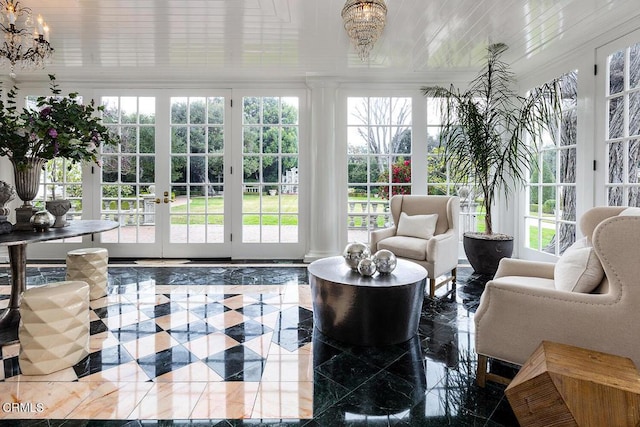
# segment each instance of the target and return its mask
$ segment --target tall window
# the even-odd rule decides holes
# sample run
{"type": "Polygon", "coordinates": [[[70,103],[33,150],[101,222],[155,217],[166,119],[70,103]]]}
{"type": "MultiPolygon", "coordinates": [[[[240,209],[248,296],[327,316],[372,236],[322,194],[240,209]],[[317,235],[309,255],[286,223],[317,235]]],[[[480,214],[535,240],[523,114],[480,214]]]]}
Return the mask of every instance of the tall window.
{"type": "Polygon", "coordinates": [[[455,191],[454,186],[449,181],[448,170],[444,162],[442,155],[443,149],[440,145],[439,139],[442,127],[442,115],[439,100],[434,98],[427,98],[427,152],[427,192],[431,195],[448,195],[455,191]]]}
{"type": "Polygon", "coordinates": [[[242,135],[243,139],[242,164],[243,170],[242,193],[242,243],[297,243],[299,239],[298,231],[299,213],[298,180],[299,152],[299,97],[243,97],[242,135]]]}
{"type": "Polygon", "coordinates": [[[607,58],[607,99],[608,111],[606,136],[607,154],[608,163],[606,167],[608,172],[606,185],[608,206],[640,206],[640,42],[616,52],[607,58]]]}
{"type": "Polygon", "coordinates": [[[396,97],[348,97],[347,139],[348,173],[348,241],[368,241],[369,230],[386,226],[391,220],[388,205],[389,197],[396,194],[411,194],[412,188],[412,98],[396,97]]]}
{"type": "Polygon", "coordinates": [[[577,72],[573,71],[562,76],[559,80],[563,111],[562,116],[543,138],[542,145],[538,151],[536,165],[532,168],[529,182],[526,186],[527,208],[525,215],[525,247],[557,255],[561,254],[575,241],[576,227],[576,160],[577,100],[577,72]]]}
{"type": "Polygon", "coordinates": [[[427,98],[427,133],[426,137],[427,145],[427,195],[456,195],[460,197],[460,232],[461,236],[466,232],[475,232],[484,228],[484,213],[477,211],[480,205],[476,200],[478,195],[471,183],[462,184],[451,181],[448,165],[446,165],[443,156],[444,147],[440,146],[440,135],[442,127],[442,119],[441,100],[434,98],[427,98]]]}
{"type": "Polygon", "coordinates": [[[113,232],[103,234],[102,241],[109,243],[153,243],[156,235],[151,231],[155,221],[153,203],[145,203],[145,199],[153,198],[155,184],[155,97],[146,97],[124,96],[125,97],[110,96],[101,98],[105,109],[102,122],[121,137],[121,143],[114,147],[103,147],[101,190],[101,218],[119,221],[122,226],[113,232]]]}
{"type": "Polygon", "coordinates": [[[224,97],[171,97],[171,196],[172,200],[170,215],[171,221],[170,242],[175,243],[224,243],[224,142],[224,121],[225,101],[224,97]]]}

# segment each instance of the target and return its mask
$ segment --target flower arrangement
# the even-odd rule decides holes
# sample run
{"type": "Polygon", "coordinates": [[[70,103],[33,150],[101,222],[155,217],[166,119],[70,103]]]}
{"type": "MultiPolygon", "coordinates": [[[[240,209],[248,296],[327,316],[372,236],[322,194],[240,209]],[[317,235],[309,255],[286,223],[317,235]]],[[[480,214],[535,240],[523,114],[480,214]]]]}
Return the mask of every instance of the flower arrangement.
{"type": "Polygon", "coordinates": [[[99,144],[116,145],[119,141],[118,137],[110,133],[108,128],[102,124],[101,118],[95,114],[104,110],[104,106],[96,106],[93,100],[86,104],[80,104],[78,95],[75,91],[65,97],[61,96],[53,74],[49,76],[52,95],[37,98],[36,108],[19,110],[16,105],[17,90],[15,86],[7,92],[7,102],[0,101],[0,155],[10,157],[16,168],[23,169],[28,167],[29,159],[44,159],[65,158],[73,164],[88,161],[98,163],[99,144]]]}
{"type": "MultiPolygon", "coordinates": [[[[400,194],[404,195],[407,194],[411,194],[411,161],[400,158],[392,166],[392,175],[391,184],[399,184],[392,186],[391,191],[392,195],[400,194]]],[[[389,185],[380,188],[379,193],[380,197],[384,199],[389,199],[389,185]]],[[[378,181],[387,183],[389,182],[388,173],[389,172],[385,171],[379,175],[378,181]]]]}

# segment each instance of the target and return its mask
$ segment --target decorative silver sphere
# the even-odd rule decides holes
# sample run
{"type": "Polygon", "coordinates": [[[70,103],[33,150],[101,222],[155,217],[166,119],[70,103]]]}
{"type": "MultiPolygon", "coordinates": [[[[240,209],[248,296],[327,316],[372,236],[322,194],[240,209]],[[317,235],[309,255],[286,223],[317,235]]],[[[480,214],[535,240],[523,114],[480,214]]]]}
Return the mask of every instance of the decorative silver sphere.
{"type": "Polygon", "coordinates": [[[55,219],[52,214],[45,210],[39,210],[30,218],[30,222],[34,230],[34,231],[43,232],[47,231],[51,226],[54,223],[55,219]]]}
{"type": "Polygon", "coordinates": [[[376,264],[374,262],[371,258],[363,258],[363,259],[359,261],[357,269],[360,274],[364,276],[371,276],[375,274],[377,270],[376,264]]]}
{"type": "Polygon", "coordinates": [[[396,268],[397,264],[397,257],[390,251],[385,249],[381,249],[375,253],[372,257],[372,259],[376,266],[379,273],[383,274],[387,274],[392,272],[396,268]]]}
{"type": "Polygon", "coordinates": [[[358,263],[363,259],[369,257],[371,253],[369,248],[366,244],[359,242],[350,242],[345,248],[343,254],[345,261],[350,268],[354,270],[358,270],[358,263]]]}

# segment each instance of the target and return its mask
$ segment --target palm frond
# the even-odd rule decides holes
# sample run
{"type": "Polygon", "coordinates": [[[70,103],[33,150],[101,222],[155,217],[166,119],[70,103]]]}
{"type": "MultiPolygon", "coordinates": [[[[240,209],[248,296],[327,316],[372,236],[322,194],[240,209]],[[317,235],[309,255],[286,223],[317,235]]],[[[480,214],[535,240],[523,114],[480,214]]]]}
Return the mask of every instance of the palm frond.
{"type": "Polygon", "coordinates": [[[491,205],[499,191],[509,196],[514,186],[524,183],[535,160],[534,152],[543,135],[561,116],[561,89],[556,81],[535,88],[526,96],[520,96],[515,91],[515,76],[508,64],[500,59],[507,48],[506,44],[498,43],[488,46],[485,66],[464,92],[455,87],[428,86],[420,88],[424,96],[439,99],[443,121],[440,136],[440,145],[443,149],[444,160],[449,166],[452,178],[458,182],[467,183],[473,180],[484,192],[483,202],[486,214],[486,233],[492,234],[491,205]]]}

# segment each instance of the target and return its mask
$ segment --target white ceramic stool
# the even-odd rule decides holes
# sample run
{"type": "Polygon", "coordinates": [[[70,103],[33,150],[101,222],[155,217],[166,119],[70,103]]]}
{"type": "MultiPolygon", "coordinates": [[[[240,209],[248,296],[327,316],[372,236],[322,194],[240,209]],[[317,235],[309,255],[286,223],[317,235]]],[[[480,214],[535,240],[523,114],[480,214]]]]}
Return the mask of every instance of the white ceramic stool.
{"type": "Polygon", "coordinates": [[[19,310],[21,315],[18,333],[20,344],[19,363],[22,375],[45,375],[75,365],[88,355],[90,330],[89,309],[89,285],[82,281],[64,281],[26,290],[23,294],[19,310]]]}
{"type": "Polygon", "coordinates": [[[107,295],[108,274],[107,270],[108,264],[108,251],[104,248],[87,248],[68,251],[66,259],[66,268],[67,266],[66,280],[80,281],[84,281],[88,283],[90,287],[90,300],[101,298],[107,295]]]}

